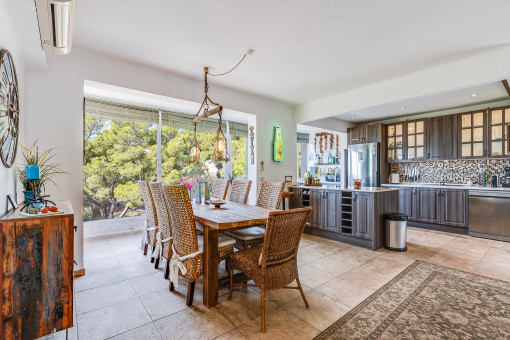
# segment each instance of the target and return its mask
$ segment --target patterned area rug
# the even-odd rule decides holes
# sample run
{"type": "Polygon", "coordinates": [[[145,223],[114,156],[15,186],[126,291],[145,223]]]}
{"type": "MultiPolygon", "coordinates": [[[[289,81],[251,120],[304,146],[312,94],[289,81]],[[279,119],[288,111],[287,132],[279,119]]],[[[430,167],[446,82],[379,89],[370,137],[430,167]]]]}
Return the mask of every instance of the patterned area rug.
{"type": "Polygon", "coordinates": [[[404,271],[319,335],[314,339],[510,339],[510,283],[420,261],[416,261],[404,271]]]}

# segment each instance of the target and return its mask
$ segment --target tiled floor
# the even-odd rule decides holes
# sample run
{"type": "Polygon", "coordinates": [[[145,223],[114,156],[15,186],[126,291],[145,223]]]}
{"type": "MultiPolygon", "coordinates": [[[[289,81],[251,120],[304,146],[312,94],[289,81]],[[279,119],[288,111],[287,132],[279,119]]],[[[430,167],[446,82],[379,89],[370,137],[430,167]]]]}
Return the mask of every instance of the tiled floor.
{"type": "MultiPolygon", "coordinates": [[[[201,281],[197,281],[194,305],[188,309],[185,304],[187,283],[183,280],[175,292],[168,291],[169,281],[163,278],[164,263],[158,271],[149,262],[149,256],[144,256],[140,250],[140,235],[134,234],[86,241],[85,246],[86,276],[75,279],[75,326],[69,333],[71,339],[185,339],[311,339],[370,295],[417,259],[452,267],[500,279],[510,281],[510,243],[473,238],[466,236],[408,228],[408,251],[404,253],[389,252],[383,249],[375,252],[309,235],[303,235],[298,256],[300,278],[310,305],[310,309],[306,309],[298,291],[284,290],[270,291],[266,296],[266,318],[267,334],[260,333],[260,299],[258,290],[244,287],[235,289],[232,301],[227,300],[227,290],[221,291],[217,307],[209,309],[202,304],[201,281]]],[[[65,331],[46,337],[52,339],[65,339],[65,331]]]]}

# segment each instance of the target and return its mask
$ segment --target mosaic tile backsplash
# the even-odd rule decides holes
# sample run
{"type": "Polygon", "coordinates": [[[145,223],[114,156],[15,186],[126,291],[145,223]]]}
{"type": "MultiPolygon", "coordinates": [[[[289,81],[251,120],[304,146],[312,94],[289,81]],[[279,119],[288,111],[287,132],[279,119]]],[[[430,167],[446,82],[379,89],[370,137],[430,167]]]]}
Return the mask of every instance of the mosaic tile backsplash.
{"type": "Polygon", "coordinates": [[[391,173],[399,172],[402,182],[406,166],[411,167],[418,166],[421,176],[421,182],[428,183],[436,183],[441,179],[448,183],[466,183],[469,179],[474,183],[478,183],[478,173],[480,168],[485,168],[487,172],[488,183],[490,183],[490,179],[492,175],[497,175],[501,179],[504,174],[504,167],[510,167],[510,159],[487,159],[483,160],[466,160],[444,161],[410,162],[392,163],[391,168],[391,173]]]}

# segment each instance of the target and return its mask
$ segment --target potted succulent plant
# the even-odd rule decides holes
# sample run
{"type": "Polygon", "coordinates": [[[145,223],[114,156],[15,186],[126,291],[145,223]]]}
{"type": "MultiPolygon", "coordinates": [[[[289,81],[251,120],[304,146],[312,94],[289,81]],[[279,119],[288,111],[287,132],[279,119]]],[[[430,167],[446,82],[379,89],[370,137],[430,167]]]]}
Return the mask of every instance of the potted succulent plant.
{"type": "Polygon", "coordinates": [[[58,155],[54,152],[56,148],[52,148],[45,151],[40,152],[37,144],[38,142],[38,138],[32,146],[28,147],[23,145],[20,145],[23,163],[17,167],[18,179],[22,182],[24,189],[25,202],[28,202],[28,198],[34,198],[33,195],[32,186],[33,180],[31,181],[27,180],[25,165],[37,165],[40,169],[40,179],[36,181],[37,187],[45,191],[46,185],[51,182],[58,187],[53,180],[54,175],[65,174],[68,172],[61,171],[60,164],[51,162],[54,157],[58,155]]]}

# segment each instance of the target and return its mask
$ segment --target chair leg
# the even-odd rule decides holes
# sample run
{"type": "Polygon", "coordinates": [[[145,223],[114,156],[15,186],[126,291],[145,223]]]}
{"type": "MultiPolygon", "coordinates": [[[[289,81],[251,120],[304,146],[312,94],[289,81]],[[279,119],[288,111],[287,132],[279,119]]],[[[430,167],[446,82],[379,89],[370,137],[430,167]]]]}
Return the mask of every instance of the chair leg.
{"type": "Polygon", "coordinates": [[[174,291],[175,288],[174,287],[173,282],[170,281],[169,289],[170,291],[174,291]]]}
{"type": "Polygon", "coordinates": [[[160,258],[159,255],[158,255],[155,260],[155,264],[154,268],[156,269],[160,268],[159,267],[160,258]]]}
{"type": "Polygon", "coordinates": [[[265,321],[265,292],[263,291],[261,291],[261,329],[262,333],[264,333],[266,332],[265,321]]]}
{"type": "Polygon", "coordinates": [[[309,305],[306,298],[301,285],[300,282],[299,278],[297,275],[296,280],[297,284],[302,297],[306,307],[309,308],[309,305]]]}
{"type": "Polygon", "coordinates": [[[147,255],[148,248],[148,244],[146,243],[144,246],[144,255],[147,255]]]}
{"type": "Polygon", "coordinates": [[[188,307],[193,305],[193,299],[195,287],[195,281],[193,282],[189,282],[188,285],[188,291],[187,295],[186,304],[188,307]]]}
{"type": "Polygon", "coordinates": [[[225,260],[225,270],[229,272],[230,272],[231,260],[231,259],[228,255],[225,260]]]}
{"type": "Polygon", "coordinates": [[[233,289],[233,271],[232,268],[229,272],[230,284],[230,289],[229,293],[228,300],[231,300],[233,289]]]}
{"type": "Polygon", "coordinates": [[[152,258],[152,254],[153,252],[155,247],[153,246],[152,245],[151,257],[151,263],[154,263],[155,262],[155,258],[153,256],[152,258]]]}
{"type": "Polygon", "coordinates": [[[167,279],[169,278],[169,270],[170,270],[169,266],[170,260],[167,259],[166,264],[164,278],[167,279]]]}

